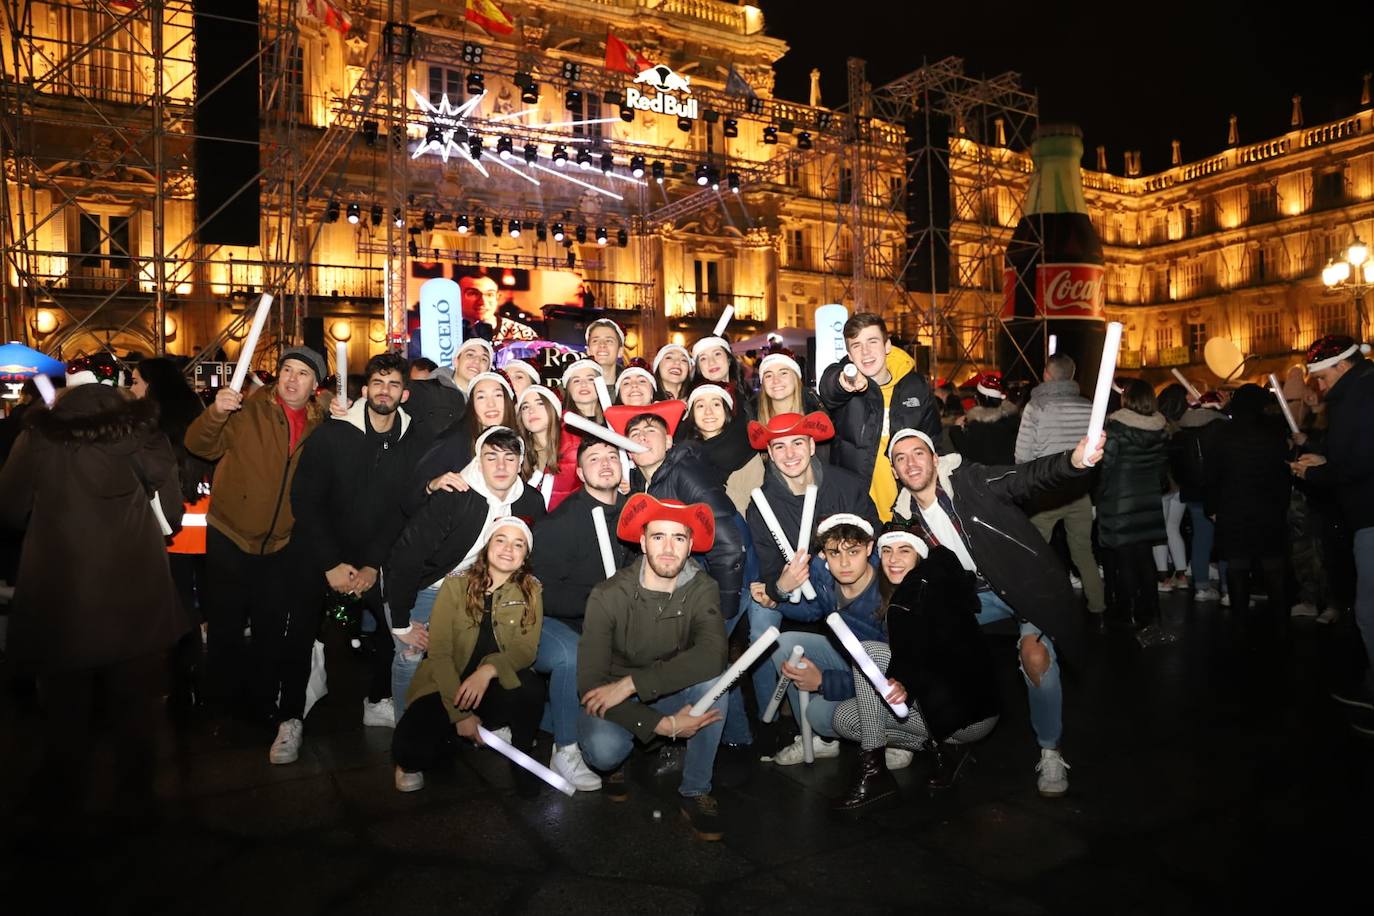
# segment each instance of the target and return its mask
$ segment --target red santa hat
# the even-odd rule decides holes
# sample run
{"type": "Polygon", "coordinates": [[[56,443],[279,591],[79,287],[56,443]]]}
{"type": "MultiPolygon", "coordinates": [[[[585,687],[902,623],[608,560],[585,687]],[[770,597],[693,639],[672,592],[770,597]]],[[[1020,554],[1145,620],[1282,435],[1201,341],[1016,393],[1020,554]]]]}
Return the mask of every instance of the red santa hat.
{"type": "Polygon", "coordinates": [[[648,370],[638,366],[630,366],[622,370],[616,381],[616,393],[618,394],[622,384],[627,378],[635,376],[642,376],[648,381],[654,391],[657,391],[657,382],[652,373],[648,370]]]}
{"type": "Polygon", "coordinates": [[[600,365],[591,360],[583,358],[575,361],[568,366],[564,371],[561,377],[561,386],[566,389],[573,374],[584,370],[595,370],[599,375],[603,375],[600,365]]]}
{"type": "Polygon", "coordinates": [[[1345,335],[1325,335],[1313,343],[1307,350],[1305,356],[1307,372],[1315,372],[1334,367],[1342,361],[1358,354],[1368,355],[1370,351],[1370,344],[1358,344],[1353,338],[1345,335]]]}
{"type": "Polygon", "coordinates": [[[681,524],[688,529],[692,537],[692,552],[708,552],[714,544],[715,520],[710,507],[703,503],[686,504],[673,500],[659,500],[645,493],[638,493],[631,496],[621,512],[617,525],[617,537],[630,542],[639,540],[648,524],[655,521],[669,521],[681,524]]]}
{"type": "Polygon", "coordinates": [[[981,376],[976,385],[976,390],[978,394],[984,397],[999,400],[1003,400],[1006,396],[1000,374],[994,373],[988,373],[981,376]]]}
{"type": "Polygon", "coordinates": [[[802,379],[802,371],[799,364],[790,354],[782,352],[775,352],[764,356],[758,367],[758,373],[760,377],[770,368],[776,366],[784,366],[796,374],[798,379],[802,379]]]}
{"type": "Polygon", "coordinates": [[[687,399],[687,407],[689,411],[696,401],[702,397],[712,396],[720,398],[730,411],[734,411],[734,397],[724,388],[715,384],[706,384],[698,386],[691,391],[687,399]]]}
{"type": "Polygon", "coordinates": [[[887,448],[887,459],[891,461],[894,448],[900,442],[909,438],[919,438],[929,449],[932,455],[938,454],[935,446],[929,435],[920,430],[909,428],[904,428],[892,435],[887,448]]]}
{"type": "Polygon", "coordinates": [[[757,450],[765,450],[773,440],[800,436],[806,436],[818,441],[824,441],[833,437],[835,433],[834,426],[828,415],[821,411],[815,411],[809,414],[787,413],[777,415],[770,419],[766,425],[751,420],[748,427],[748,435],[751,446],[757,450]]]}
{"type": "Polygon", "coordinates": [[[508,376],[517,372],[524,374],[536,385],[541,384],[542,378],[539,370],[527,361],[519,358],[515,358],[508,361],[501,367],[508,376]]]}
{"type": "Polygon", "coordinates": [[[534,545],[534,541],[531,529],[526,521],[518,516],[504,516],[494,520],[488,540],[502,527],[509,527],[517,529],[525,538],[528,552],[532,552],[534,545]]]}
{"type": "Polygon", "coordinates": [[[911,546],[922,559],[928,557],[929,545],[909,529],[899,528],[885,531],[878,537],[876,545],[880,551],[883,547],[899,544],[905,544],[911,546]]]}
{"type": "Polygon", "coordinates": [[[472,378],[468,385],[468,392],[470,397],[477,383],[485,381],[495,381],[503,388],[508,396],[513,400],[515,396],[514,389],[507,377],[502,373],[495,371],[487,371],[478,374],[472,378]]]}
{"type": "Polygon", "coordinates": [[[711,335],[702,338],[695,342],[691,351],[691,357],[694,361],[699,358],[702,353],[707,350],[714,347],[718,347],[724,350],[728,355],[732,355],[730,343],[723,337],[715,335],[711,335]]]}
{"type": "Polygon", "coordinates": [[[681,353],[688,361],[690,370],[695,364],[693,356],[684,345],[675,343],[669,343],[659,349],[654,358],[651,365],[652,371],[656,374],[662,359],[666,353],[675,351],[681,353]]]}

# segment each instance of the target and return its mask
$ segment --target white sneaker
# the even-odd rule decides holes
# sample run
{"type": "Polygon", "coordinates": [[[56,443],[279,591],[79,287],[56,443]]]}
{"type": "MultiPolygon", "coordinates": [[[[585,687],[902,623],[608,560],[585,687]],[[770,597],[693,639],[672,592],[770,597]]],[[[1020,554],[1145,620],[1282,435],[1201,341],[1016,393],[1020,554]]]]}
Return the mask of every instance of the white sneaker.
{"type": "Polygon", "coordinates": [[[1217,589],[1209,587],[1198,588],[1194,593],[1193,598],[1194,602],[1209,602],[1221,600],[1221,595],[1217,589]]]}
{"type": "Polygon", "coordinates": [[[371,703],[365,699],[363,705],[363,726],[368,727],[396,728],[395,709],[393,699],[389,697],[381,700],[376,703],[371,703]]]}
{"type": "Polygon", "coordinates": [[[1232,606],[1230,597],[1228,592],[1228,594],[1222,594],[1220,598],[1220,605],[1223,607],[1229,608],[1232,606]]]}
{"type": "Polygon", "coordinates": [[[1160,593],[1171,593],[1174,589],[1174,580],[1172,576],[1168,576],[1157,580],[1157,591],[1160,593]]]}
{"type": "Polygon", "coordinates": [[[602,787],[602,779],[586,766],[577,743],[562,747],[556,747],[550,762],[550,768],[569,782],[579,791],[586,792],[599,791],[602,787]]]}
{"type": "Polygon", "coordinates": [[[1082,584],[1081,579],[1076,575],[1070,572],[1069,576],[1071,587],[1072,589],[1077,591],[1082,590],[1082,584]]]}
{"type": "Polygon", "coordinates": [[[405,793],[418,791],[424,787],[424,777],[422,772],[408,772],[397,766],[394,770],[394,784],[397,791],[405,793]]]}
{"type": "Polygon", "coordinates": [[[1295,618],[1304,617],[1314,618],[1318,616],[1319,612],[1315,605],[1309,602],[1302,602],[1293,606],[1290,611],[1290,616],[1295,618]]]}
{"type": "Polygon", "coordinates": [[[1035,768],[1038,774],[1037,785],[1039,793],[1046,797],[1058,797],[1064,795],[1068,788],[1067,771],[1070,767],[1058,749],[1042,748],[1040,760],[1035,768]]]}
{"type": "Polygon", "coordinates": [[[1340,615],[1340,611],[1333,607],[1328,607],[1322,611],[1316,618],[1316,622],[1320,624],[1329,624],[1339,619],[1340,615]]]}
{"type": "Polygon", "coordinates": [[[505,726],[491,731],[492,733],[503,740],[508,746],[512,741],[512,732],[509,726],[505,726]]]}
{"type": "Polygon", "coordinates": [[[887,747],[884,754],[886,767],[889,771],[901,770],[910,766],[914,758],[914,752],[906,749],[887,747]]]}
{"type": "Polygon", "coordinates": [[[293,763],[297,761],[302,740],[303,728],[303,722],[299,719],[289,719],[279,723],[277,735],[271,746],[269,753],[269,763],[276,765],[281,765],[293,763]]]}
{"type": "MultiPolygon", "coordinates": [[[[803,741],[800,735],[792,743],[774,756],[773,762],[779,765],[786,766],[803,763],[805,759],[803,741]]],[[[817,759],[839,757],[840,744],[838,740],[829,741],[818,735],[813,734],[812,739],[813,756],[817,759]]]]}

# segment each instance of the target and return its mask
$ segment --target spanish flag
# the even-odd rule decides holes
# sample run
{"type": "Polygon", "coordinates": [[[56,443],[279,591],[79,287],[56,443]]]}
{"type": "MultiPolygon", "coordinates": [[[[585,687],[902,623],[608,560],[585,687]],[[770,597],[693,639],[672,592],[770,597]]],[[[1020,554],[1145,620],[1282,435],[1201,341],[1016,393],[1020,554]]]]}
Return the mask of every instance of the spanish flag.
{"type": "Polygon", "coordinates": [[[465,19],[474,23],[492,35],[510,35],[514,30],[514,23],[510,16],[493,0],[466,0],[465,19]]]}

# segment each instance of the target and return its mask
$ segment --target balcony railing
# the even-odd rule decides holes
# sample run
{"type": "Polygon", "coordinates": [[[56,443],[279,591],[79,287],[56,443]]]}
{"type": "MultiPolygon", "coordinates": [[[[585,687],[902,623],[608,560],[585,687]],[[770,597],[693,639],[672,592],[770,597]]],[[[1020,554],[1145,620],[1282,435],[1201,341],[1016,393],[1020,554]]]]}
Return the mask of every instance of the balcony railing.
{"type": "Polygon", "coordinates": [[[766,301],[764,297],[721,293],[700,292],[695,290],[681,289],[676,294],[677,304],[675,308],[670,299],[667,317],[671,319],[717,319],[723,314],[726,307],[734,305],[734,319],[746,321],[767,321],[766,301]]]}

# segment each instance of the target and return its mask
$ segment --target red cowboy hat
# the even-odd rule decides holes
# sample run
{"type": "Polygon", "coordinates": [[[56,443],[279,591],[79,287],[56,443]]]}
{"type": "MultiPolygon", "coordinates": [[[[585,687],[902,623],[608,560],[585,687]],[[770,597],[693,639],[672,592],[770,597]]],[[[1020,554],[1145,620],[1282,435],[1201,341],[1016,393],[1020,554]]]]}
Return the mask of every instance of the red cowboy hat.
{"type": "Polygon", "coordinates": [[[646,406],[615,405],[604,410],[606,421],[613,430],[623,436],[628,436],[627,427],[634,417],[647,413],[656,415],[667,424],[669,436],[674,435],[686,411],[686,403],[680,400],[666,400],[646,406]]]}
{"type": "Polygon", "coordinates": [[[692,552],[708,552],[714,544],[715,521],[711,509],[704,503],[685,504],[674,500],[658,500],[647,494],[639,493],[631,496],[622,510],[617,525],[617,535],[621,540],[636,541],[640,539],[647,525],[653,521],[670,521],[680,523],[689,529],[692,537],[692,552]]]}
{"type": "Polygon", "coordinates": [[[824,441],[833,437],[835,432],[832,422],[824,412],[815,411],[804,416],[797,413],[787,413],[776,415],[765,425],[752,420],[748,427],[748,435],[751,446],[756,450],[765,450],[771,441],[782,438],[801,436],[807,436],[818,441],[824,441]]]}

